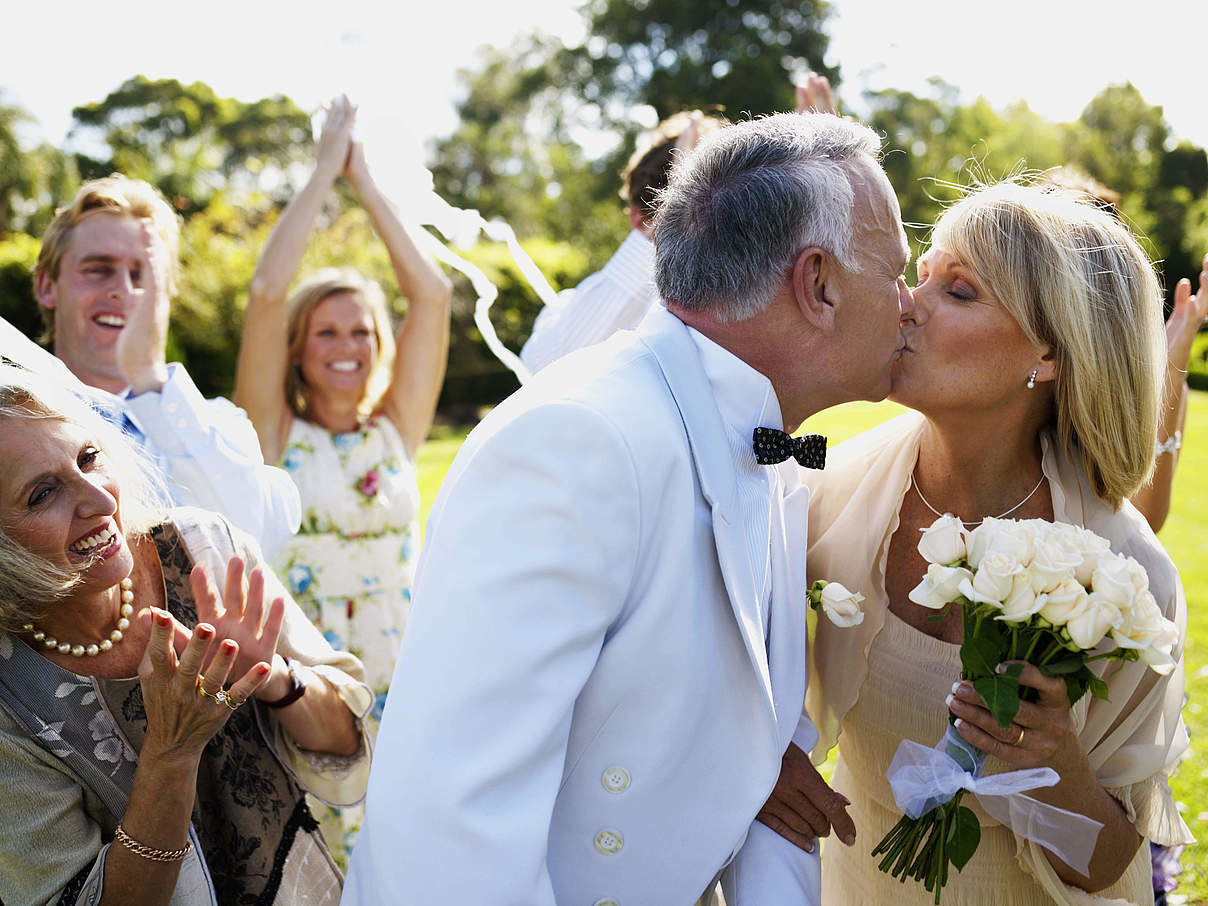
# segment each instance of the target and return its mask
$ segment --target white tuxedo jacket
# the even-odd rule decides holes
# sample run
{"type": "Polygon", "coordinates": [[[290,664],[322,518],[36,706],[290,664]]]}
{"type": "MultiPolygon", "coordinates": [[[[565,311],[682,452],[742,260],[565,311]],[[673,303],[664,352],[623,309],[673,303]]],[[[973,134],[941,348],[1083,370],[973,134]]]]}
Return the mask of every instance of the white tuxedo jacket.
{"type": "MultiPolygon", "coordinates": [[[[808,752],[814,731],[802,715],[806,670],[806,604],[803,555],[794,571],[774,556],[768,638],[759,619],[730,454],[695,344],[683,322],[659,308],[637,330],[553,364],[495,410],[464,442],[432,510],[414,587],[413,607],[377,742],[363,825],[344,893],[344,904],[574,906],[691,906],[739,848],[778,775],[782,753],[795,734],[808,752]]],[[[805,545],[806,490],[786,487],[784,525],[773,527],[772,544],[805,545]]]]}

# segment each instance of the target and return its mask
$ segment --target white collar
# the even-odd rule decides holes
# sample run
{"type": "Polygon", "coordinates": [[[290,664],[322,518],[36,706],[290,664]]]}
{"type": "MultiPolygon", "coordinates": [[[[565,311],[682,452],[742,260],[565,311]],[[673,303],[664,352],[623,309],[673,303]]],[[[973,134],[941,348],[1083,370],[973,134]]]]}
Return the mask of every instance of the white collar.
{"type": "Polygon", "coordinates": [[[689,326],[689,333],[698,349],[702,365],[723,422],[734,437],[747,447],[751,446],[754,428],[762,426],[783,429],[783,421],[777,397],[769,379],[739,358],[689,326]]]}

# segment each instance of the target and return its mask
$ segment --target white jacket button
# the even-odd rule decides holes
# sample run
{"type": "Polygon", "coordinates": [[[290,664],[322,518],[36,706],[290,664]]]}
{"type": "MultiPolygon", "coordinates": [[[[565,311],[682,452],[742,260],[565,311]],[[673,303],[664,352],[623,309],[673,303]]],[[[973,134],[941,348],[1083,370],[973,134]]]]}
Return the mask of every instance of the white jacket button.
{"type": "Polygon", "coordinates": [[[614,766],[607,769],[603,772],[601,780],[603,788],[610,793],[621,793],[628,789],[631,783],[631,778],[629,772],[622,767],[618,766],[614,766]]]}
{"type": "Polygon", "coordinates": [[[610,898],[605,898],[597,901],[592,906],[619,906],[618,901],[610,898]]]}
{"type": "Polygon", "coordinates": [[[623,847],[624,843],[623,838],[620,832],[612,829],[605,829],[596,834],[594,841],[595,847],[601,854],[610,855],[618,853],[623,847]]]}

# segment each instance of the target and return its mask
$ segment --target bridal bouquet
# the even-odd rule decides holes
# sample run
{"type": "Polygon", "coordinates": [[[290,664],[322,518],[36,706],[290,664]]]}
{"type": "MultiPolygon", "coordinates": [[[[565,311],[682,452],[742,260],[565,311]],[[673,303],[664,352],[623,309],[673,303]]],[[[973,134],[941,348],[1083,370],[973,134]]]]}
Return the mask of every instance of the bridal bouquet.
{"type": "MultiPolygon", "coordinates": [[[[987,519],[970,532],[952,515],[944,515],[923,531],[918,549],[929,565],[923,580],[908,596],[914,603],[941,611],[960,606],[963,620],[962,679],[970,680],[1001,728],[1009,728],[1022,700],[1034,691],[1019,685],[1020,662],[996,670],[1005,661],[1025,661],[1066,680],[1071,706],[1088,691],[1105,700],[1108,687],[1089,665],[1100,659],[1144,662],[1161,675],[1173,671],[1177,627],[1164,617],[1149,589],[1146,572],[1135,560],[1112,553],[1106,540],[1079,526],[1035,520],[987,519]]],[[[982,777],[986,755],[957,734],[950,714],[947,733],[934,749],[903,740],[887,773],[903,817],[873,850],[882,871],[923,882],[938,905],[951,862],[960,871],[977,850],[981,834],[975,813],[960,802],[966,792],[973,792],[987,813],[1053,852],[1085,874],[1101,825],[1091,819],[1025,797],[1024,791],[1057,784],[1059,776],[1048,767],[982,777]]]]}

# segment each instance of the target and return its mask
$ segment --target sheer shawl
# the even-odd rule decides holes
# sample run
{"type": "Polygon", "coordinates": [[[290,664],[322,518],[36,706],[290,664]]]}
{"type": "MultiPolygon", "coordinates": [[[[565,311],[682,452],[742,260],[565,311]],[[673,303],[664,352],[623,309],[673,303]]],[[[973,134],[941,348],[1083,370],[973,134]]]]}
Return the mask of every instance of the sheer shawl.
{"type": "MultiPolygon", "coordinates": [[[[1143,518],[1129,502],[1116,512],[1094,494],[1079,463],[1048,434],[1042,436],[1042,469],[1049,483],[1055,520],[1087,527],[1107,539],[1115,552],[1134,557],[1148,571],[1150,587],[1164,614],[1179,626],[1175,671],[1163,678],[1141,663],[1102,662],[1100,672],[1110,688],[1109,701],[1087,696],[1074,707],[1073,720],[1092,767],[1104,788],[1119,801],[1139,833],[1153,842],[1167,845],[1194,842],[1174,803],[1167,780],[1189,744],[1180,714],[1184,690],[1183,646],[1186,634],[1186,604],[1176,569],[1143,518]]],[[[842,719],[857,701],[868,670],[868,650],[883,627],[888,604],[884,580],[889,541],[898,526],[900,506],[918,456],[924,417],[910,412],[836,447],[828,456],[828,467],[806,478],[811,490],[807,563],[808,578],[834,580],[865,594],[865,620],[857,627],[840,629],[811,615],[811,656],[806,708],[820,735],[812,757],[820,763],[838,741],[842,719]]],[[[1038,847],[1020,839],[1020,860],[1060,902],[1105,902],[1060,883],[1038,847]]]]}

